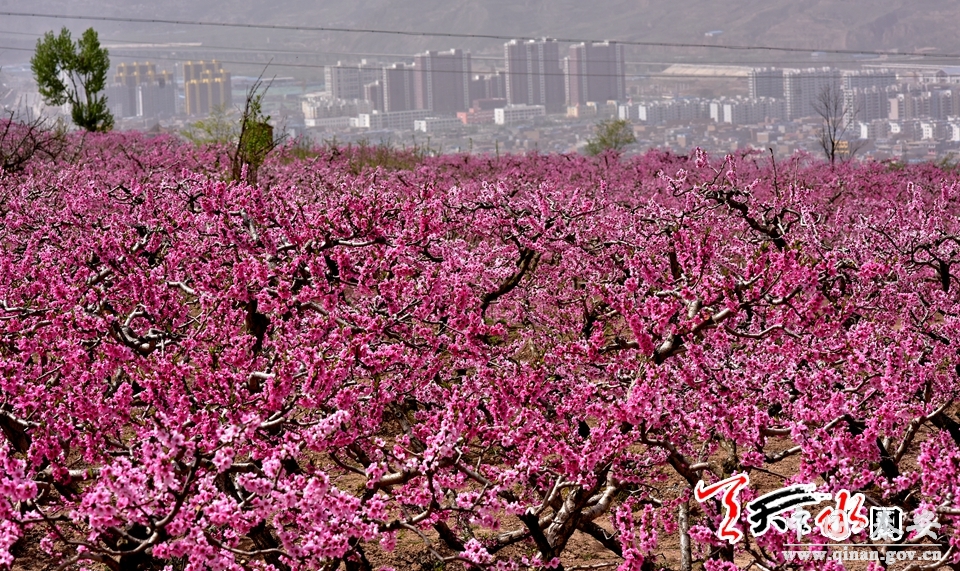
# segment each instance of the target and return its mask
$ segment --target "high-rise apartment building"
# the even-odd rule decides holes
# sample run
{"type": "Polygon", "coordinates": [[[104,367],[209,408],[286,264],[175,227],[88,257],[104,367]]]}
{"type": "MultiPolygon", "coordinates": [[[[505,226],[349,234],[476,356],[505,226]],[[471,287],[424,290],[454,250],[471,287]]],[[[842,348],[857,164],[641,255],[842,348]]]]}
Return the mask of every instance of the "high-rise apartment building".
{"type": "Polygon", "coordinates": [[[188,115],[204,115],[209,113],[217,107],[229,107],[232,103],[232,97],[231,74],[223,69],[219,62],[213,60],[211,61],[187,62],[183,64],[182,69],[184,81],[185,101],[185,110],[188,115]]]}
{"type": "Polygon", "coordinates": [[[171,71],[157,71],[156,66],[150,62],[118,63],[112,85],[108,86],[106,91],[107,101],[112,113],[118,117],[148,117],[171,116],[176,113],[176,86],[171,71]]]}
{"type": "Polygon", "coordinates": [[[381,79],[383,69],[362,59],[360,64],[345,64],[339,61],[336,66],[327,66],[324,71],[325,84],[326,88],[334,98],[345,100],[362,99],[364,86],[381,79]]]}
{"type": "Polygon", "coordinates": [[[956,116],[960,110],[957,107],[957,101],[955,101],[953,91],[946,89],[937,89],[931,91],[930,112],[930,117],[939,120],[945,120],[952,116],[956,116]]]}
{"type": "Polygon", "coordinates": [[[748,76],[748,82],[749,98],[756,99],[763,97],[780,98],[784,97],[784,80],[783,69],[775,68],[756,68],[751,70],[748,76]]]}
{"type": "Polygon", "coordinates": [[[884,88],[874,86],[865,88],[844,89],[844,105],[850,112],[852,118],[858,121],[867,122],[889,118],[889,101],[891,97],[896,98],[897,90],[896,86],[891,86],[884,88]]]}
{"type": "Polygon", "coordinates": [[[874,69],[844,72],[842,76],[842,86],[844,90],[876,88],[882,89],[897,84],[898,80],[896,72],[889,69],[884,68],[880,69],[874,69]]]}
{"type": "Polygon", "coordinates": [[[505,78],[506,97],[511,105],[542,105],[550,112],[558,112],[564,109],[565,96],[564,84],[559,45],[556,40],[546,38],[541,40],[530,40],[525,42],[518,40],[512,40],[504,45],[506,67],[505,78]]]}
{"type": "Polygon", "coordinates": [[[580,43],[570,47],[568,57],[564,59],[565,92],[567,104],[572,107],[592,102],[620,101],[626,99],[624,47],[616,42],[603,42],[601,43],[580,43]]]}
{"type": "Polygon", "coordinates": [[[506,99],[506,73],[502,70],[495,73],[487,75],[478,75],[474,76],[470,83],[470,96],[471,102],[480,99],[506,99]]]}
{"type": "Polygon", "coordinates": [[[382,82],[378,80],[363,86],[363,99],[368,102],[369,102],[373,110],[382,112],[384,109],[383,86],[382,82]]]}
{"type": "Polygon", "coordinates": [[[383,111],[387,113],[412,110],[416,108],[416,101],[414,87],[414,66],[398,63],[382,69],[382,81],[383,111]]]}
{"type": "Polygon", "coordinates": [[[784,70],[784,97],[786,101],[788,118],[793,119],[817,115],[814,106],[817,100],[828,88],[834,93],[841,97],[841,75],[838,69],[825,68],[792,69],[784,70]]]}
{"type": "Polygon", "coordinates": [[[470,54],[457,49],[444,52],[428,51],[414,56],[414,93],[417,109],[430,110],[436,113],[446,113],[453,114],[470,108],[470,89],[471,67],[470,54]]]}

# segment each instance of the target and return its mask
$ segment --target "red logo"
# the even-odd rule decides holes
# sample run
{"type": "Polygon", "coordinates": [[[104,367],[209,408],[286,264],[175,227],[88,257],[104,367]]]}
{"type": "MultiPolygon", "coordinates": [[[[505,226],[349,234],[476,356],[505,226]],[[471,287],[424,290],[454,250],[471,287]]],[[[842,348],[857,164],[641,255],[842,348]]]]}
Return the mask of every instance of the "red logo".
{"type": "Polygon", "coordinates": [[[749,475],[743,473],[713,484],[708,487],[704,487],[703,482],[699,481],[694,490],[697,501],[702,502],[715,496],[722,490],[726,490],[721,501],[725,508],[725,516],[718,531],[718,536],[732,544],[737,542],[744,536],[741,531],[732,526],[738,521],[741,511],[741,505],[738,498],[740,490],[749,484],[749,475]]]}

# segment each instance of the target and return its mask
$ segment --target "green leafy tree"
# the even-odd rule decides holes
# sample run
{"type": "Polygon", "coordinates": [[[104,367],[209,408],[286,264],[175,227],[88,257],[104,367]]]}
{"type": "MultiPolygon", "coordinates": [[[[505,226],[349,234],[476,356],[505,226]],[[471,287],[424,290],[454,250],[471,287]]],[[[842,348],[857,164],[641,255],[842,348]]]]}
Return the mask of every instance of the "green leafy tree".
{"type": "Polygon", "coordinates": [[[598,123],[595,128],[595,137],[589,139],[585,148],[586,153],[591,156],[595,156],[600,154],[607,150],[613,150],[619,153],[627,146],[636,142],[632,127],[629,121],[621,119],[610,119],[598,123]]]}
{"type": "Polygon", "coordinates": [[[41,95],[47,104],[56,105],[70,104],[73,123],[88,131],[108,131],[113,127],[114,119],[107,106],[107,99],[102,93],[105,87],[109,63],[108,50],[100,47],[97,32],[89,27],[75,44],[69,31],[65,26],[57,37],[49,31],[37,42],[35,54],[31,60],[31,67],[41,95]]]}
{"type": "Polygon", "coordinates": [[[222,105],[216,105],[211,111],[210,115],[205,119],[199,120],[189,125],[179,132],[184,138],[197,145],[212,144],[235,145],[239,136],[240,126],[236,117],[229,113],[227,107],[222,105]]]}

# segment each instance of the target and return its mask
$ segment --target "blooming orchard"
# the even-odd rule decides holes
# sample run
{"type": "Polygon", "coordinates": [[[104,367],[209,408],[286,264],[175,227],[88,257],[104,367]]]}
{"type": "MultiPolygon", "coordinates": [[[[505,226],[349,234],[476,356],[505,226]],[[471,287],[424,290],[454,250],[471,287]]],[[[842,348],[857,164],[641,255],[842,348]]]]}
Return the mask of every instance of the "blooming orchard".
{"type": "MultiPolygon", "coordinates": [[[[259,169],[259,186],[225,181],[227,159],[216,149],[197,150],[170,139],[115,134],[91,137],[59,162],[37,160],[0,181],[0,568],[26,557],[77,567],[120,569],[373,569],[415,545],[452,569],[570,568],[575,536],[624,570],[653,569],[669,544],[709,570],[755,561],[767,569],[825,564],[782,560],[781,550],[796,534],[772,531],[733,545],[716,537],[724,514],[720,496],[700,504],[693,497],[697,482],[716,483],[737,473],[782,474],[776,485],[816,482],[821,493],[862,493],[868,505],[936,513],[944,562],[956,565],[960,541],[960,422],[956,419],[960,364],[960,185],[955,174],[932,167],[871,164],[831,167],[802,159],[773,164],[769,157],[680,157],[652,152],[631,160],[566,156],[444,157],[425,160],[413,170],[355,169],[349,152],[327,149],[306,160],[280,154],[259,169]]],[[[747,487],[739,495],[744,504],[762,493],[747,487]]]]}

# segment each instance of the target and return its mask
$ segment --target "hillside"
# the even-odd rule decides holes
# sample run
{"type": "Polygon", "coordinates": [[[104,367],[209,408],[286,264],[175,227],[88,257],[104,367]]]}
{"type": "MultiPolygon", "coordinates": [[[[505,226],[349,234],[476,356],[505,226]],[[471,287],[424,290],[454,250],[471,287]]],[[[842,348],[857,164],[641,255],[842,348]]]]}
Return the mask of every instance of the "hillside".
{"type": "MultiPolygon", "coordinates": [[[[649,0],[597,0],[589,3],[566,0],[533,0],[519,3],[506,0],[417,0],[398,3],[385,0],[332,0],[321,2],[282,0],[268,5],[250,0],[194,2],[184,0],[156,3],[115,0],[106,2],[41,0],[31,3],[31,12],[190,19],[314,26],[358,27],[397,30],[623,40],[662,42],[714,43],[721,45],[774,45],[816,49],[913,50],[933,48],[942,53],[960,53],[960,37],[945,23],[960,21],[960,4],[947,0],[908,2],[901,0],[817,0],[802,2],[783,0],[679,0],[668,3],[649,0]],[[705,32],[722,29],[723,34],[707,39],[705,32]]],[[[426,48],[464,47],[476,51],[496,51],[499,41],[362,34],[260,32],[188,27],[176,37],[250,46],[281,43],[326,50],[410,53],[426,48]]],[[[156,25],[126,25],[102,22],[95,24],[103,33],[117,35],[135,33],[145,36],[169,35],[172,27],[156,25]]],[[[61,26],[64,22],[10,17],[10,29],[37,31],[61,26]]],[[[688,52],[688,56],[706,55],[716,59],[772,58],[771,53],[748,54],[715,50],[688,52]]],[[[1,0],[0,9],[24,10],[22,2],[1,0]]],[[[676,48],[658,52],[667,56],[683,55],[676,48]]],[[[75,29],[87,24],[72,20],[75,29]]]]}

